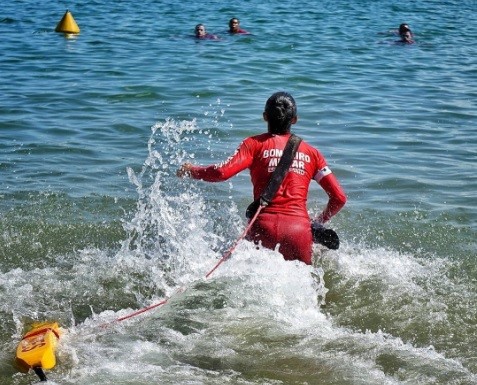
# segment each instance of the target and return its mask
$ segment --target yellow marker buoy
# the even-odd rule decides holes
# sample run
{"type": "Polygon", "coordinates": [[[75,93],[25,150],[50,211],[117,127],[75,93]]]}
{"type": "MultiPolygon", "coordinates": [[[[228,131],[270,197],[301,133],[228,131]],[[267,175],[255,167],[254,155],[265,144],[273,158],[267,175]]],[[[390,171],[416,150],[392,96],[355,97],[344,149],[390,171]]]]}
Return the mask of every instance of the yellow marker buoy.
{"type": "Polygon", "coordinates": [[[64,15],[63,17],[56,27],[55,31],[64,33],[69,34],[79,34],[80,30],[70,11],[68,10],[67,10],[64,15]]]}
{"type": "Polygon", "coordinates": [[[33,324],[33,329],[24,335],[17,348],[16,355],[17,361],[21,367],[27,370],[32,369],[35,371],[42,381],[46,381],[46,377],[42,370],[52,369],[56,364],[56,358],[55,353],[57,341],[60,337],[61,331],[57,322],[33,324]]]}

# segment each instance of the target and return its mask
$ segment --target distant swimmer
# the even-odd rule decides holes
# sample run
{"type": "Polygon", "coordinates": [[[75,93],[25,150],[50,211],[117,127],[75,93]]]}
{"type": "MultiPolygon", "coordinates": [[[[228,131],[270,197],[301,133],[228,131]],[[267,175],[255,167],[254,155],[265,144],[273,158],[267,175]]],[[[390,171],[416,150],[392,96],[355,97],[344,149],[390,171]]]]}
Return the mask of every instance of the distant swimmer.
{"type": "Polygon", "coordinates": [[[403,23],[399,26],[399,30],[398,30],[400,38],[402,38],[396,43],[409,44],[413,44],[414,42],[413,38],[413,34],[408,24],[404,23],[403,23]]]}
{"type": "MultiPolygon", "coordinates": [[[[413,44],[415,43],[414,39],[414,35],[412,31],[407,23],[401,23],[398,28],[391,29],[386,32],[378,33],[381,35],[389,35],[398,36],[401,38],[400,39],[390,43],[393,44],[402,44],[400,45],[409,44],[413,44]]],[[[387,42],[385,43],[389,43],[391,42],[387,42]]]]}
{"type": "Polygon", "coordinates": [[[197,24],[195,28],[195,36],[197,39],[214,40],[219,40],[219,37],[216,35],[207,33],[206,29],[204,24],[197,24]]]}
{"type": "Polygon", "coordinates": [[[403,32],[405,33],[400,34],[401,39],[396,42],[396,43],[407,44],[412,44],[416,42],[413,39],[412,33],[409,31],[403,32]]]}
{"type": "Polygon", "coordinates": [[[400,36],[406,33],[407,32],[409,32],[411,35],[412,37],[412,32],[408,24],[406,23],[401,23],[399,27],[398,32],[400,36]]]}
{"type": "Polygon", "coordinates": [[[249,32],[245,30],[240,27],[240,22],[238,18],[233,18],[229,20],[229,33],[232,34],[250,34],[249,32]]]}

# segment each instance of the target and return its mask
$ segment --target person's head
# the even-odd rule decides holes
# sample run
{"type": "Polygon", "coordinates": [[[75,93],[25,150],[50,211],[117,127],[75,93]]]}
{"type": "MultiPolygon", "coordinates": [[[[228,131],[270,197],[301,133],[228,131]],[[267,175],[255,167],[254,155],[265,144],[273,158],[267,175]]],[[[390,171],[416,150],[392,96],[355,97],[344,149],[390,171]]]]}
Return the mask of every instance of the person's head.
{"type": "Polygon", "coordinates": [[[297,123],[297,109],[295,100],[288,92],[275,92],[267,101],[263,115],[264,119],[268,124],[268,132],[272,134],[285,134],[291,131],[291,125],[297,123]]]}
{"type": "Polygon", "coordinates": [[[195,36],[198,37],[204,37],[206,34],[206,29],[204,24],[197,24],[195,27],[195,36]]]}
{"type": "Polygon", "coordinates": [[[408,24],[406,23],[401,23],[399,27],[399,34],[401,37],[407,32],[409,32],[412,37],[412,32],[408,24]]]}
{"type": "Polygon", "coordinates": [[[237,33],[240,27],[240,23],[239,19],[235,18],[233,18],[229,20],[229,31],[232,33],[237,33]]]}
{"type": "Polygon", "coordinates": [[[413,41],[412,37],[412,33],[409,31],[407,31],[400,35],[401,37],[401,42],[406,43],[412,43],[413,41]]]}

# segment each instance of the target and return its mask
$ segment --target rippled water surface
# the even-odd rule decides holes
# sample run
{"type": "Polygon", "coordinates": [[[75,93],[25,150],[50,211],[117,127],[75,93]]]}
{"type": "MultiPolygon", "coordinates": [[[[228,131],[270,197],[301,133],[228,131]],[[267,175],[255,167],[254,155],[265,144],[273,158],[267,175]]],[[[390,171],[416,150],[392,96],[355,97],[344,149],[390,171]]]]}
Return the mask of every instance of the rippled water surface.
{"type": "MultiPolygon", "coordinates": [[[[2,189],[0,196],[0,384],[27,385],[37,381],[33,373],[22,373],[14,362],[16,345],[34,321],[55,320],[65,329],[57,349],[58,364],[47,376],[55,384],[378,384],[477,384],[476,336],[477,124],[477,6],[475,1],[372,1],[232,2],[206,1],[190,4],[154,0],[113,2],[86,1],[68,5],[82,33],[69,39],[53,31],[67,7],[33,0],[7,2],[0,10],[0,174],[2,189]],[[211,184],[175,178],[175,170],[184,160],[207,164],[225,159],[245,137],[265,130],[262,113],[266,99],[277,90],[288,90],[297,100],[299,119],[294,131],[322,151],[348,194],[348,204],[329,224],[340,234],[342,245],[338,251],[315,250],[315,268],[284,261],[276,251],[256,250],[244,241],[208,280],[205,276],[245,229],[244,211],[252,196],[247,172],[224,183],[211,184]],[[406,21],[414,31],[416,44],[400,45],[393,30],[406,21]],[[197,41],[192,37],[194,26],[201,21],[219,41],[197,41]],[[237,16],[250,35],[232,36],[226,33],[229,18],[237,16]],[[165,298],[169,301],[141,315],[114,322],[165,298]]],[[[311,186],[309,212],[319,213],[327,198],[318,186],[311,186]]]]}

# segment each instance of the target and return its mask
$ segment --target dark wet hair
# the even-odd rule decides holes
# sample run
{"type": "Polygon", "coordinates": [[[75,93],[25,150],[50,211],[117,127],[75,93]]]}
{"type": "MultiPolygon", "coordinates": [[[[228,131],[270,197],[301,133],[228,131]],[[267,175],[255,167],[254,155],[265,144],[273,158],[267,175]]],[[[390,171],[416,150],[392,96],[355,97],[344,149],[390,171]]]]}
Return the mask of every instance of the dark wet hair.
{"type": "Polygon", "coordinates": [[[265,113],[267,114],[268,126],[268,131],[273,134],[284,134],[290,131],[293,117],[294,119],[297,115],[297,109],[295,100],[288,92],[275,92],[267,101],[265,107],[265,113]]]}
{"type": "Polygon", "coordinates": [[[412,32],[408,24],[406,23],[402,23],[401,25],[400,23],[399,30],[399,34],[402,35],[408,31],[412,33],[412,32]]]}

